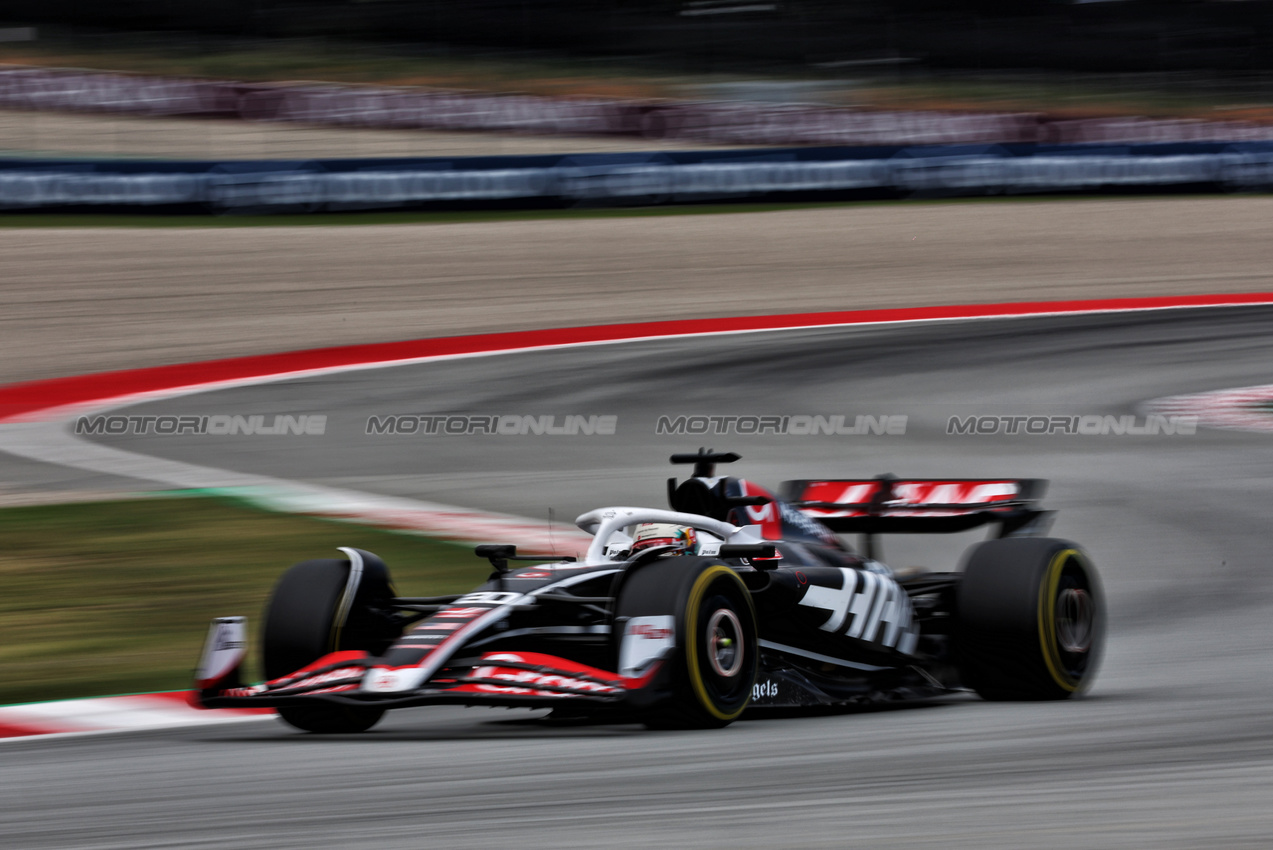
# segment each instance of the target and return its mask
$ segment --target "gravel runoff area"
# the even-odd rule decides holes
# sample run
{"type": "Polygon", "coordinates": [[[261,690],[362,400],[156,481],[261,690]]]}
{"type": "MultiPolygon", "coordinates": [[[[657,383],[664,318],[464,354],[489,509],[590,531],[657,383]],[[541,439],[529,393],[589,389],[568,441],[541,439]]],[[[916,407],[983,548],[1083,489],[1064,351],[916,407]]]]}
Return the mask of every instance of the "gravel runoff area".
{"type": "Polygon", "coordinates": [[[272,227],[43,229],[0,228],[1,382],[323,346],[532,328],[699,317],[966,303],[1273,290],[1273,197],[1233,197],[866,205],[734,214],[583,218],[443,224],[272,227]]]}

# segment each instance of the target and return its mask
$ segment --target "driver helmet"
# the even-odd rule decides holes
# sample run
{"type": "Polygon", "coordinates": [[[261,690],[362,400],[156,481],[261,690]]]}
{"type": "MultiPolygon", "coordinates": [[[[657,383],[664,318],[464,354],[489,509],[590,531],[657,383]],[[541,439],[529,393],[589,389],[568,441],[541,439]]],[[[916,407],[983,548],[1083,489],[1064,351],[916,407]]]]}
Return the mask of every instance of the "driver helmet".
{"type": "Polygon", "coordinates": [[[692,553],[696,551],[697,541],[694,529],[690,527],[666,523],[643,523],[636,526],[632,536],[634,540],[629,554],[634,555],[645,549],[657,546],[676,546],[678,550],[692,553]]]}

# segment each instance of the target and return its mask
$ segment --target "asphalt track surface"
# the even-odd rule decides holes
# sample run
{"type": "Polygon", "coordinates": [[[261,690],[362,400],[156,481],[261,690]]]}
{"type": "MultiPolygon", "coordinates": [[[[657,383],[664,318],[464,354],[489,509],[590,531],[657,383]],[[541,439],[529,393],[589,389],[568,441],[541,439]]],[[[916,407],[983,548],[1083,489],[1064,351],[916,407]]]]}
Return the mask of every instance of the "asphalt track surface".
{"type": "MultiPolygon", "coordinates": [[[[1195,435],[947,435],[949,416],[1133,414],[1154,397],[1271,382],[1273,308],[1235,308],[766,333],[579,348],[371,370],[210,393],[130,408],[126,413],[327,413],[324,437],[102,437],[116,447],[203,464],[543,517],[551,505],[558,522],[599,503],[660,504],[667,453],[707,443],[745,455],[734,472],[761,481],[832,475],[1039,476],[1053,480],[1046,504],[1061,511],[1054,534],[1083,542],[1102,570],[1112,622],[1105,665],[1091,695],[1063,704],[991,704],[959,696],[917,707],[820,716],[749,719],[713,732],[648,732],[634,726],[551,726],[535,712],[440,708],[400,712],[368,735],[329,739],[293,734],[269,720],[223,728],[8,743],[0,760],[0,835],[13,847],[805,847],[1264,847],[1273,829],[1273,701],[1267,613],[1273,601],[1267,539],[1273,507],[1273,459],[1266,434],[1200,430],[1195,435]],[[368,436],[367,415],[424,414],[618,415],[615,436],[368,436]],[[907,415],[905,435],[675,437],[654,433],[658,415],[907,415]]],[[[894,565],[953,566],[962,538],[886,542],[885,558],[894,565]]]]}

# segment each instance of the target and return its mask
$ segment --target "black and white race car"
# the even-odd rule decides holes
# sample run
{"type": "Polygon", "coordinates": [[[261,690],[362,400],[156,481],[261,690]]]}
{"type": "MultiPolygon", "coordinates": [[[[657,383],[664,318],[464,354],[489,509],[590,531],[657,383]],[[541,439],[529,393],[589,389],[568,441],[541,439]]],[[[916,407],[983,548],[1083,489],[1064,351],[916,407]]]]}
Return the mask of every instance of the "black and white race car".
{"type": "Polygon", "coordinates": [[[1103,636],[1104,612],[1097,574],[1079,545],[1042,536],[1052,515],[1035,507],[1045,483],[1037,480],[908,480],[892,478],[788,481],[777,496],[744,479],[716,475],[715,465],[739,460],[737,454],[702,451],[672,457],[673,463],[694,463],[692,478],[669,482],[670,510],[610,506],[581,515],[576,523],[594,536],[585,555],[577,559],[518,558],[512,545],[477,546],[493,567],[489,580],[468,595],[424,598],[396,597],[386,565],[371,553],[347,547],[344,559],[304,561],[282,575],[267,606],[262,642],[265,684],[242,683],[246,625],[242,616],[215,620],[199,666],[193,701],[202,707],[273,707],[288,724],[314,733],[360,732],[373,726],[387,709],[439,703],[553,707],[558,713],[639,719],[651,727],[719,727],[751,708],[829,706],[921,698],[968,688],[991,700],[1062,700],[1086,689],[1096,672],[1103,636]],[[877,535],[959,531],[991,525],[993,536],[966,551],[960,571],[897,574],[876,559],[877,535]],[[860,552],[843,543],[838,534],[862,534],[860,552]]]}

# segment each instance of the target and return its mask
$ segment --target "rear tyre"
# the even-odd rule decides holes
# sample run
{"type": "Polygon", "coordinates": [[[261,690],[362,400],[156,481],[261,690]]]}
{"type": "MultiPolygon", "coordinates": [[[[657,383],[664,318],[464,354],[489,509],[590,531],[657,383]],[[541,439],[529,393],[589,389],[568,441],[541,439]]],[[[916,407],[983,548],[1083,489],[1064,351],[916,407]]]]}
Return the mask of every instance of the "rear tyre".
{"type": "Polygon", "coordinates": [[[651,728],[718,728],[729,724],[744,711],[752,695],[759,659],[756,617],[749,592],[733,568],[708,558],[669,557],[634,567],[623,583],[615,613],[621,624],[634,617],[672,615],[675,626],[675,645],[661,672],[662,699],[651,705],[642,720],[651,728]]]}
{"type": "Polygon", "coordinates": [[[983,542],[970,551],[962,580],[956,594],[955,637],[962,681],[987,700],[1065,700],[1089,688],[1099,664],[1104,638],[1104,601],[1096,570],[1076,543],[1046,538],[1008,538],[983,542]]]}
{"type": "MultiPolygon", "coordinates": [[[[392,638],[390,622],[377,615],[376,603],[392,594],[382,562],[364,566],[364,578],[343,622],[338,621],[349,581],[350,561],[324,559],[297,563],[283,575],[275,587],[266,608],[262,642],[264,671],[267,681],[285,676],[332,652],[340,650],[363,650],[378,654],[392,638]]],[[[289,725],[308,732],[328,734],[361,732],[371,728],[384,714],[383,708],[331,705],[316,702],[312,704],[280,707],[277,714],[289,725]]]]}

